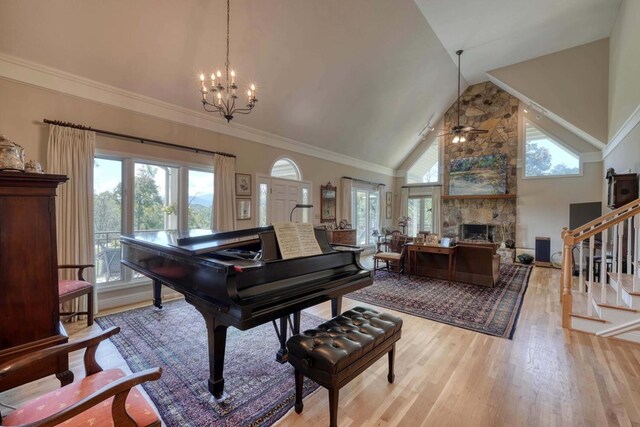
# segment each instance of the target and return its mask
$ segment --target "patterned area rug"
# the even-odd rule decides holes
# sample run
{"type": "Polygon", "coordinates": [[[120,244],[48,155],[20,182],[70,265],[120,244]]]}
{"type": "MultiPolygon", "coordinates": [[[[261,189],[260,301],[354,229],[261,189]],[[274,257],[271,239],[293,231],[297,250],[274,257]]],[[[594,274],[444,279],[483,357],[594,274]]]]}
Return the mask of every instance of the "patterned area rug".
{"type": "MultiPolygon", "coordinates": [[[[228,328],[224,371],[225,390],[231,397],[222,405],[216,404],[208,390],[207,381],[209,377],[207,337],[206,327],[201,315],[183,300],[164,303],[163,310],[147,307],[98,318],[97,322],[103,329],[112,326],[120,326],[122,331],[111,339],[133,372],[159,365],[163,370],[160,380],[144,384],[145,389],[158,409],[166,426],[268,426],[273,424],[293,406],[295,398],[294,371],[290,365],[276,362],[275,357],[279,344],[272,324],[268,323],[243,332],[233,328],[228,328]]],[[[302,312],[301,330],[314,328],[325,320],[302,312]]],[[[317,384],[305,379],[304,396],[318,388],[317,384]]]]}
{"type": "Polygon", "coordinates": [[[443,323],[499,337],[512,339],[527,287],[531,270],[529,266],[510,264],[501,264],[499,281],[494,288],[456,282],[450,283],[444,280],[414,276],[410,279],[405,275],[398,279],[396,274],[383,271],[376,272],[374,284],[368,287],[347,295],[348,298],[391,309],[443,323]]]}

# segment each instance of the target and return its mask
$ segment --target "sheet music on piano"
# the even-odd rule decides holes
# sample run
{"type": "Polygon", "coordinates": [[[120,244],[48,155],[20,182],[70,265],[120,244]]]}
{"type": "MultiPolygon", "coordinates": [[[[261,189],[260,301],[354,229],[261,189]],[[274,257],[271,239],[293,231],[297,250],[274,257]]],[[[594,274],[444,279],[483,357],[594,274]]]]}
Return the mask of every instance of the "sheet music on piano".
{"type": "Polygon", "coordinates": [[[313,225],[308,223],[278,222],[273,224],[279,248],[283,259],[287,259],[317,255],[323,253],[316,239],[313,225]]]}

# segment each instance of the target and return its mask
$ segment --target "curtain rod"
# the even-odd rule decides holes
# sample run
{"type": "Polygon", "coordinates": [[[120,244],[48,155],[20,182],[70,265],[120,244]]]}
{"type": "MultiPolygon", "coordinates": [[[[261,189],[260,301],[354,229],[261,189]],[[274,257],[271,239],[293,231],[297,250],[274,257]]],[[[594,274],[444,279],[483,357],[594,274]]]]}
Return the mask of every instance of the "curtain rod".
{"type": "Polygon", "coordinates": [[[386,186],[386,184],[382,183],[378,183],[355,178],[350,177],[346,176],[341,177],[344,179],[349,179],[351,180],[369,184],[379,186],[386,186]]]}
{"type": "Polygon", "coordinates": [[[190,151],[197,153],[226,156],[227,157],[236,158],[236,156],[228,153],[195,148],[166,142],[119,133],[97,129],[77,124],[55,120],[45,119],[44,118],[43,123],[84,130],[88,130],[96,132],[96,133],[119,138],[124,139],[132,140],[142,144],[146,143],[165,147],[175,149],[190,151]]]}
{"type": "Polygon", "coordinates": [[[433,183],[427,183],[421,184],[423,183],[418,183],[416,184],[410,184],[401,186],[401,188],[405,188],[428,187],[441,187],[442,185],[443,184],[433,183]]]}

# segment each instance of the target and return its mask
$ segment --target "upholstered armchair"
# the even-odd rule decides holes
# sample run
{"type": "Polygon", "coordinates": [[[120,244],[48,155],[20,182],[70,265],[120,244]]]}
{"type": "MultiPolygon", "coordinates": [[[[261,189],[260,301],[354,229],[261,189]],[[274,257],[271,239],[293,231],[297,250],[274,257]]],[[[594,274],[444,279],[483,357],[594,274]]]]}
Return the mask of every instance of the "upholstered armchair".
{"type": "Polygon", "coordinates": [[[14,377],[31,368],[34,363],[40,360],[86,348],[84,359],[85,377],[25,403],[0,420],[1,426],[53,426],[57,425],[74,426],[85,426],[103,423],[107,420],[111,420],[114,426],[123,427],[160,426],[160,421],[155,411],[136,387],[140,383],[160,379],[161,368],[153,368],[127,375],[120,369],[103,370],[96,360],[95,355],[100,342],[118,333],[120,328],[112,327],[88,338],[40,350],[0,364],[0,383],[14,377]]]}
{"type": "Polygon", "coordinates": [[[378,252],[373,256],[374,262],[374,275],[376,271],[384,269],[388,271],[396,271],[399,279],[404,267],[405,247],[408,237],[397,230],[391,233],[390,239],[378,245],[378,252]],[[381,268],[380,265],[381,262],[385,264],[381,268]],[[384,250],[382,250],[382,245],[384,245],[384,250]]]}

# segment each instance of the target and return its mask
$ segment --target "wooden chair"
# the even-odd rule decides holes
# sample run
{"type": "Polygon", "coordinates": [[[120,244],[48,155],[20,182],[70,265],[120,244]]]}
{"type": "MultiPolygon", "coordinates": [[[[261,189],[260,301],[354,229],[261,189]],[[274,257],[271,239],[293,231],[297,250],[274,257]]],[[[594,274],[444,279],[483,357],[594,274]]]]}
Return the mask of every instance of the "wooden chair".
{"type": "Polygon", "coordinates": [[[87,315],[87,326],[93,325],[94,306],[94,285],[84,279],[83,273],[86,268],[94,267],[94,264],[71,265],[71,264],[58,266],[58,269],[78,269],[76,280],[58,280],[59,301],[61,304],[75,299],[85,295],[87,296],[87,311],[60,312],[63,321],[75,316],[82,315],[87,315]]]}
{"type": "Polygon", "coordinates": [[[398,274],[399,279],[404,267],[405,246],[408,237],[399,231],[393,231],[391,234],[391,239],[387,241],[385,250],[383,251],[378,246],[378,252],[373,256],[374,262],[374,275],[377,270],[385,269],[389,271],[395,270],[398,274]],[[378,266],[380,262],[385,262],[383,267],[378,266]]]}
{"type": "Polygon", "coordinates": [[[21,371],[28,370],[39,361],[86,348],[84,356],[85,377],[25,403],[0,420],[0,426],[53,426],[57,425],[74,426],[86,426],[112,419],[114,426],[123,427],[161,426],[160,420],[153,408],[135,385],[148,381],[155,381],[161,377],[161,369],[156,367],[128,375],[119,369],[103,370],[96,360],[95,355],[100,342],[118,333],[120,328],[112,327],[88,338],[40,350],[0,364],[0,384],[5,380],[10,381],[13,377],[21,375],[21,371]]]}

